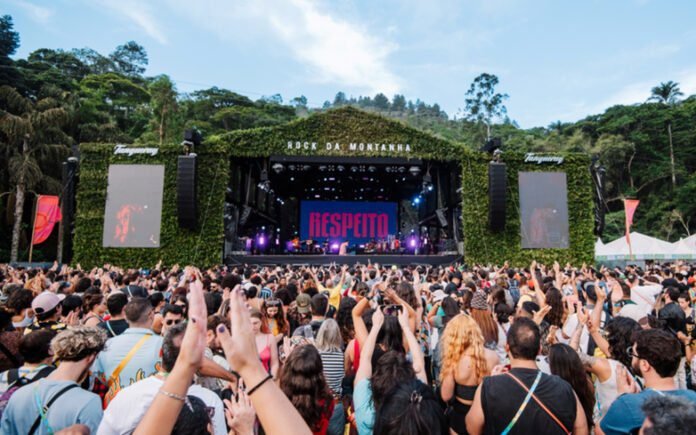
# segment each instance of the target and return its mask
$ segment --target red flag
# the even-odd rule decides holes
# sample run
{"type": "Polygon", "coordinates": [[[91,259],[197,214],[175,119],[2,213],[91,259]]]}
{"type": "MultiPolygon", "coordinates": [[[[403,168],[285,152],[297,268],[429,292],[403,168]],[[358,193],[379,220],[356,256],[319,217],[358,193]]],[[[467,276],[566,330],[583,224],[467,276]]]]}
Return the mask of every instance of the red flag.
{"type": "Polygon", "coordinates": [[[640,202],[639,200],[631,199],[624,199],[625,213],[625,230],[627,241],[629,248],[631,244],[630,239],[630,229],[632,225],[635,212],[640,202]]]}
{"type": "Polygon", "coordinates": [[[44,242],[50,235],[56,222],[60,221],[62,217],[59,205],[59,196],[39,195],[37,200],[36,213],[34,220],[33,244],[38,244],[44,242]]]}

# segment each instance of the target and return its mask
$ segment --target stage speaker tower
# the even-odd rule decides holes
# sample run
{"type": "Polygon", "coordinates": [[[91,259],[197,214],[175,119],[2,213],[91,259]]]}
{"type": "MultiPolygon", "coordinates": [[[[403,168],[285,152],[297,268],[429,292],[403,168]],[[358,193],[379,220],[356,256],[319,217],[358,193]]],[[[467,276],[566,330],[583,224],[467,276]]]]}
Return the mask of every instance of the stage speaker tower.
{"type": "Polygon", "coordinates": [[[491,162],[489,165],[489,227],[491,231],[499,232],[505,228],[506,216],[507,183],[506,172],[506,163],[491,162]]]}
{"type": "Polygon", "coordinates": [[[198,208],[197,187],[197,164],[196,166],[197,157],[194,153],[189,155],[182,155],[178,157],[177,178],[177,205],[178,223],[180,227],[192,230],[197,227],[198,208]]]}

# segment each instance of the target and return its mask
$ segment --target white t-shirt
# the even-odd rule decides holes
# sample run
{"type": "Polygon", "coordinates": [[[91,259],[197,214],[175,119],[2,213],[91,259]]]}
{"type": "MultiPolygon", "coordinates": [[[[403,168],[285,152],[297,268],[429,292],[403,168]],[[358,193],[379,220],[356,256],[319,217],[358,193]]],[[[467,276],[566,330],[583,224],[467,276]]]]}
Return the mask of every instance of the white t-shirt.
{"type": "Polygon", "coordinates": [[[631,289],[631,300],[641,307],[645,309],[646,314],[650,312],[653,308],[655,301],[656,297],[662,290],[662,286],[659,284],[652,284],[654,285],[640,286],[636,286],[631,289]]]}
{"type": "MultiPolygon", "coordinates": [[[[154,376],[150,376],[123,389],[109,404],[97,431],[97,435],[118,435],[131,433],[142,419],[160,389],[163,385],[164,381],[154,376]]],[[[212,424],[215,435],[227,435],[223,404],[220,398],[212,391],[194,384],[189,387],[188,394],[199,398],[209,407],[215,408],[212,418],[212,424]]]]}

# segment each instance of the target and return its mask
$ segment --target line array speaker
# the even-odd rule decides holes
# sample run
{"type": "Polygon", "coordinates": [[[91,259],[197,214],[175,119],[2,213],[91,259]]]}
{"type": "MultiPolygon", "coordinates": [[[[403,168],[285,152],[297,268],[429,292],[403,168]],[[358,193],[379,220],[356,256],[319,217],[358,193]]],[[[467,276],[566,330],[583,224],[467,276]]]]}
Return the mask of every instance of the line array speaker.
{"type": "Polygon", "coordinates": [[[183,155],[178,157],[177,176],[177,205],[178,223],[181,228],[194,229],[197,227],[198,206],[197,189],[197,167],[196,163],[197,159],[196,155],[183,155]]]}
{"type": "Polygon", "coordinates": [[[506,173],[506,163],[491,162],[489,165],[489,219],[489,227],[491,231],[498,232],[504,230],[506,219],[507,182],[506,173]]]}

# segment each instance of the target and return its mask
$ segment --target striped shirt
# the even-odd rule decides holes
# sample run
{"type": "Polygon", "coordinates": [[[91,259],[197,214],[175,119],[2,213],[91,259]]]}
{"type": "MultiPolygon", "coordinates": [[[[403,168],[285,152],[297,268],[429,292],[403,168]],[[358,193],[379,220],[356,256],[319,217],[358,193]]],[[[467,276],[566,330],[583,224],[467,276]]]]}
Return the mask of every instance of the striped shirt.
{"type": "Polygon", "coordinates": [[[337,351],[319,351],[323,366],[323,372],[329,387],[336,397],[340,397],[342,390],[342,382],[345,374],[344,365],[344,356],[343,352],[337,351]]]}

